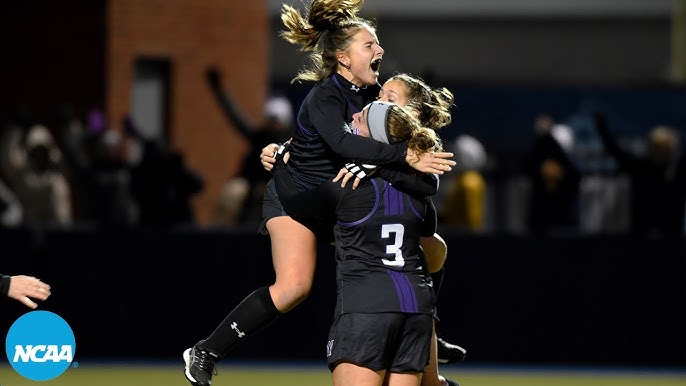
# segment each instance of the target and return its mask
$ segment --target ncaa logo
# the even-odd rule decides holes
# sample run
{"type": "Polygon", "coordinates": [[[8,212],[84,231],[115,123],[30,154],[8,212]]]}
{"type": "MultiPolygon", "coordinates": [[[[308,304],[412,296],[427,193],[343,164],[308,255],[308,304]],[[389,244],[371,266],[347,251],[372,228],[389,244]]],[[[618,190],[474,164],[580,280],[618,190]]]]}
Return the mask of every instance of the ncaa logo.
{"type": "Polygon", "coordinates": [[[75,339],[72,329],[64,319],[54,313],[46,311],[33,311],[23,315],[12,324],[6,339],[6,354],[10,364],[23,377],[36,381],[46,381],[57,377],[66,371],[71,364],[75,353],[75,339]]]}

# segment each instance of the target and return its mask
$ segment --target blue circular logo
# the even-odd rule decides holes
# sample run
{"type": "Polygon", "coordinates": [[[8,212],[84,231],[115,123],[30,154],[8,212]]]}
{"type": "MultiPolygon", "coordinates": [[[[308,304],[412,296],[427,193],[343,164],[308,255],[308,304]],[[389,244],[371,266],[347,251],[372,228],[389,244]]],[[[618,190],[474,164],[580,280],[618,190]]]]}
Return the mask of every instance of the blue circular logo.
{"type": "Polygon", "coordinates": [[[68,323],[61,317],[54,313],[46,311],[33,311],[25,314],[15,321],[9,330],[6,340],[6,354],[10,364],[23,377],[36,381],[44,381],[53,379],[65,372],[72,362],[75,354],[75,338],[72,330],[68,323]]]}

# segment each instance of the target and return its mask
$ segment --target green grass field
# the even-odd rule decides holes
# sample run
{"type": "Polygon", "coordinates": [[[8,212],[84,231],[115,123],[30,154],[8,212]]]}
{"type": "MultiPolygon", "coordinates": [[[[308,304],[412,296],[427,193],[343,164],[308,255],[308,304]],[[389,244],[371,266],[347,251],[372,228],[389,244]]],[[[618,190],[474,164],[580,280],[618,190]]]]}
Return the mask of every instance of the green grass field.
{"type": "MultiPolygon", "coordinates": [[[[686,386],[686,371],[676,372],[645,372],[629,371],[543,370],[466,367],[455,366],[443,370],[444,374],[460,382],[462,386],[686,386]]],[[[182,366],[175,367],[170,365],[122,365],[82,364],[77,368],[70,368],[61,376],[51,381],[39,382],[28,380],[20,376],[8,364],[0,365],[0,386],[168,386],[189,386],[182,373],[182,366]]],[[[279,365],[274,367],[260,366],[240,366],[227,365],[218,367],[219,375],[214,379],[213,386],[320,386],[331,385],[331,377],[326,368],[279,365]]]]}

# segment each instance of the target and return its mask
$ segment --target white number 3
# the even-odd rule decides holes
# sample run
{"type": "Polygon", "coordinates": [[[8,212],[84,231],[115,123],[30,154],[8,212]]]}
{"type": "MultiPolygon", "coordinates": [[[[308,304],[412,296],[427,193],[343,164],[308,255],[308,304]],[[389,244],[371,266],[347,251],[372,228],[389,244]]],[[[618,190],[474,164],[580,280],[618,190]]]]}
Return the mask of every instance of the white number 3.
{"type": "Polygon", "coordinates": [[[383,263],[388,266],[401,267],[404,265],[404,258],[401,249],[404,237],[404,226],[401,224],[383,224],[381,231],[381,238],[390,238],[392,232],[394,235],[394,239],[392,240],[392,244],[386,246],[386,253],[395,255],[395,260],[382,259],[383,263]]]}

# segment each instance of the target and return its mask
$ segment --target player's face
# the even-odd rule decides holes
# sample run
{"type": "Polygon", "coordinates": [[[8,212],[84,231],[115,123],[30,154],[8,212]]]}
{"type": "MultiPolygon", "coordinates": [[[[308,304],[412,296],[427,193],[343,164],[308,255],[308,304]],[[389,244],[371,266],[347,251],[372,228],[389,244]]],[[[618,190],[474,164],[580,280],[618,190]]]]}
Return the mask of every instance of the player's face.
{"type": "Polygon", "coordinates": [[[350,71],[339,67],[339,72],[343,74],[350,82],[358,86],[377,85],[381,60],[385,50],[380,46],[375,33],[365,28],[358,31],[353,37],[351,45],[345,53],[342,62],[349,64],[350,71]]]}
{"type": "Polygon", "coordinates": [[[369,130],[367,118],[369,108],[369,104],[360,112],[354,113],[352,117],[353,121],[352,121],[350,126],[352,129],[353,134],[363,136],[368,138],[371,136],[369,130]]]}
{"type": "Polygon", "coordinates": [[[378,100],[380,101],[393,103],[400,106],[405,106],[408,104],[407,93],[407,88],[403,82],[399,80],[395,79],[391,79],[384,83],[379,94],[378,100]]]}

